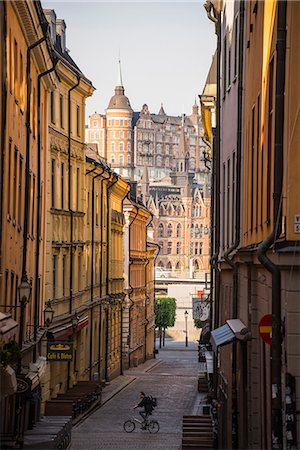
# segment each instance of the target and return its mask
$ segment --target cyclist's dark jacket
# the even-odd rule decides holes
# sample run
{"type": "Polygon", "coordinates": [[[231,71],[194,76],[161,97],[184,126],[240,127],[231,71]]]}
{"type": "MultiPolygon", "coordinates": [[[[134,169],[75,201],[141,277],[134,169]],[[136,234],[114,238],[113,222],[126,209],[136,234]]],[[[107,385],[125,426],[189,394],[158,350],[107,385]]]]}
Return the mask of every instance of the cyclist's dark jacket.
{"type": "Polygon", "coordinates": [[[153,409],[148,399],[146,398],[148,397],[144,397],[141,401],[137,406],[140,407],[144,407],[146,413],[148,413],[152,412],[153,409]]]}

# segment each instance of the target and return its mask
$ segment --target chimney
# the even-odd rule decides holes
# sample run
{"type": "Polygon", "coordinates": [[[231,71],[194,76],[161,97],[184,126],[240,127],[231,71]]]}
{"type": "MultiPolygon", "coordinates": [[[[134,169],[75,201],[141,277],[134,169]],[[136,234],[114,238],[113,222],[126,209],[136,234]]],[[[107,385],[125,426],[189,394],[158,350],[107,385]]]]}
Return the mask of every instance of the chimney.
{"type": "Polygon", "coordinates": [[[63,54],[66,50],[66,24],[64,20],[62,19],[57,19],[56,22],[56,31],[58,35],[59,33],[61,40],[61,47],[63,54]]]}
{"type": "Polygon", "coordinates": [[[50,27],[50,33],[53,44],[55,45],[56,41],[56,14],[54,10],[50,9],[45,9],[43,10],[50,27]]]}

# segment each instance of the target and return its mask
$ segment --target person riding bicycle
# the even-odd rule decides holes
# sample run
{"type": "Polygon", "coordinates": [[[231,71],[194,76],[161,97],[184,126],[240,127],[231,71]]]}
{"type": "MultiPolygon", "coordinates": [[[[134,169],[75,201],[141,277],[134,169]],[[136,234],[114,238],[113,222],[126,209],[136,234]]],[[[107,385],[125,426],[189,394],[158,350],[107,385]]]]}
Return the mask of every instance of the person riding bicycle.
{"type": "Polygon", "coordinates": [[[153,407],[152,406],[145,394],[144,392],[140,392],[140,397],[141,401],[138,404],[134,406],[134,409],[139,408],[137,407],[144,408],[144,410],[143,411],[139,411],[139,413],[143,419],[143,427],[141,428],[145,428],[145,424],[147,423],[148,416],[152,414],[153,407]]]}

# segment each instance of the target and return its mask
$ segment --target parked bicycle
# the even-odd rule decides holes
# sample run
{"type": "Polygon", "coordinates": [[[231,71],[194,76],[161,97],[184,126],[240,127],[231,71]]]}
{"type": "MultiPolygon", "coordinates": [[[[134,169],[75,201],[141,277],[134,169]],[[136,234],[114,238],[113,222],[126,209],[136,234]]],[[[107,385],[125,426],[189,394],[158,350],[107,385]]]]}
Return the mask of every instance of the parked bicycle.
{"type": "Polygon", "coordinates": [[[158,421],[153,419],[149,420],[148,419],[144,422],[132,416],[129,420],[125,421],[123,427],[125,432],[130,433],[134,431],[136,427],[136,423],[139,424],[141,429],[147,430],[152,434],[156,434],[159,430],[160,429],[158,421]]]}

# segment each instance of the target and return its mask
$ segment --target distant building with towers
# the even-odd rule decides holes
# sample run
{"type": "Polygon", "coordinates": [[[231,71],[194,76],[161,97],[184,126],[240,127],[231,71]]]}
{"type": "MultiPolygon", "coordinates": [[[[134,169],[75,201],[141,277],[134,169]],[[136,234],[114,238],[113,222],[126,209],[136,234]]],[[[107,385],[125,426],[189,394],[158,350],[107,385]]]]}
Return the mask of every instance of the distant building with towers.
{"type": "Polygon", "coordinates": [[[203,131],[198,106],[195,99],[191,115],[171,116],[166,114],[162,104],[158,114],[151,113],[146,103],[139,112],[134,112],[125,91],[120,73],[118,84],[104,114],[95,113],[90,116],[86,131],[86,141],[91,144],[96,144],[99,153],[116,172],[138,183],[138,191],[144,203],[151,211],[154,217],[153,224],[155,241],[160,244],[161,250],[156,264],[175,274],[193,277],[209,271],[209,251],[210,183],[210,174],[205,162],[206,145],[202,139],[203,131]]]}

